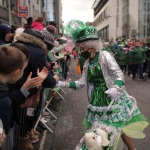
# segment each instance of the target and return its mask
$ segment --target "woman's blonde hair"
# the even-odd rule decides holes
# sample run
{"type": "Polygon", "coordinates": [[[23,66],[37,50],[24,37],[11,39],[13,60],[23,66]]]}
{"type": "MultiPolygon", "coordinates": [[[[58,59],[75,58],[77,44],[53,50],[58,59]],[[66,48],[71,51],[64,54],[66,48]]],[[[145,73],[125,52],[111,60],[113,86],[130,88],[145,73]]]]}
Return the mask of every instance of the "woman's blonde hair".
{"type": "Polygon", "coordinates": [[[42,16],[38,16],[35,20],[37,22],[43,22],[43,20],[44,20],[42,16]]]}

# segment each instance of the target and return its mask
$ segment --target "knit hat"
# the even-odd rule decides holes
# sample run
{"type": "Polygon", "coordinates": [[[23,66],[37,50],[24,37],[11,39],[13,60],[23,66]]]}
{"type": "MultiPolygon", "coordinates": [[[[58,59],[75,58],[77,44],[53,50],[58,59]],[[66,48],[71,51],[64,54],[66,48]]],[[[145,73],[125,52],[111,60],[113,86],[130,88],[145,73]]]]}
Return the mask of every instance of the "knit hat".
{"type": "Polygon", "coordinates": [[[26,29],[25,28],[24,33],[26,33],[33,36],[42,40],[44,40],[42,33],[40,33],[40,31],[36,29],[32,29],[34,28],[30,29],[26,29]]]}
{"type": "Polygon", "coordinates": [[[44,41],[47,45],[48,50],[51,50],[53,48],[54,42],[54,37],[50,32],[49,33],[47,29],[45,29],[41,31],[42,34],[44,38],[44,41]]]}
{"type": "Polygon", "coordinates": [[[52,34],[55,34],[56,32],[56,28],[52,25],[48,25],[46,28],[48,31],[49,32],[52,34]]]}
{"type": "Polygon", "coordinates": [[[1,23],[3,24],[0,24],[0,39],[4,40],[5,42],[5,38],[6,34],[11,32],[11,27],[9,25],[5,24],[1,23]]]}
{"type": "Polygon", "coordinates": [[[125,47],[124,42],[120,42],[118,46],[120,47],[124,47],[124,45],[125,47]]]}
{"type": "Polygon", "coordinates": [[[48,61],[52,63],[57,61],[56,57],[54,55],[50,50],[47,55],[47,57],[48,61]]]}

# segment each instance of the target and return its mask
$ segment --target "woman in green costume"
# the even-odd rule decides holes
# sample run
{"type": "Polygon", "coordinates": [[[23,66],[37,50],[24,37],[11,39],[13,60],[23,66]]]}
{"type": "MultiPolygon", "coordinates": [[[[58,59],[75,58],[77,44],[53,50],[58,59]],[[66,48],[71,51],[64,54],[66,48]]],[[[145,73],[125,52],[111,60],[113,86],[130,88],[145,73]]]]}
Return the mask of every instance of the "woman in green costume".
{"type": "MultiPolygon", "coordinates": [[[[120,128],[125,120],[133,105],[133,101],[131,99],[127,98],[128,94],[124,86],[125,82],[124,80],[124,76],[122,72],[111,53],[106,51],[102,51],[102,44],[98,37],[97,30],[92,26],[85,26],[82,22],[74,20],[67,24],[64,30],[65,35],[72,35],[72,37],[76,42],[77,46],[82,49],[81,55],[86,59],[87,59],[84,65],[82,75],[80,79],[76,81],[69,82],[65,82],[59,81],[57,86],[66,87],[77,89],[82,88],[87,83],[87,92],[89,103],[86,115],[83,121],[83,123],[86,129],[90,129],[94,123],[96,123],[114,128],[120,128]],[[116,99],[110,109],[105,116],[101,119],[112,99],[116,99]]],[[[137,107],[131,116],[128,120],[125,125],[140,121],[146,120],[144,116],[141,113],[137,107]]],[[[123,133],[122,138],[129,150],[135,150],[134,144],[130,138],[123,133]]]]}

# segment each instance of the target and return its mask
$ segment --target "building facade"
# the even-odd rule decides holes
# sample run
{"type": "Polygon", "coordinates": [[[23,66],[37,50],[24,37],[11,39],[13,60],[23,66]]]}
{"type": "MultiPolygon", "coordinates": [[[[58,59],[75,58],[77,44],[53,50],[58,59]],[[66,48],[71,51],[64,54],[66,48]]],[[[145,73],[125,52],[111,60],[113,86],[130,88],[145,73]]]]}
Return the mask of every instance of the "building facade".
{"type": "Polygon", "coordinates": [[[43,3],[43,12],[45,15],[46,24],[51,24],[55,26],[56,26],[57,30],[57,34],[63,33],[62,32],[62,5],[61,0],[44,0],[43,3]]]}
{"type": "Polygon", "coordinates": [[[150,36],[150,0],[139,0],[139,8],[138,12],[139,16],[138,20],[139,18],[138,23],[138,35],[140,38],[145,37],[146,37],[150,36]]]}
{"type": "Polygon", "coordinates": [[[0,0],[0,18],[1,22],[3,22],[9,24],[11,24],[9,25],[16,23],[14,24],[22,25],[26,24],[26,20],[28,17],[32,17],[34,18],[40,15],[43,15],[41,14],[42,12],[42,1],[40,0],[0,0]],[[24,17],[20,17],[20,15],[18,18],[18,7],[21,6],[27,6],[28,9],[27,14],[28,12],[28,16],[24,17]]]}
{"type": "Polygon", "coordinates": [[[27,24],[26,23],[26,19],[29,17],[32,17],[34,19],[38,16],[42,16],[42,0],[18,0],[18,4],[17,5],[23,6],[27,6],[28,8],[28,17],[23,17],[21,19],[21,25],[27,24]]]}
{"type": "Polygon", "coordinates": [[[0,21],[4,23],[11,24],[15,24],[13,23],[20,24],[21,22],[21,18],[17,17],[14,13],[14,11],[16,8],[16,0],[0,0],[0,21]]]}
{"type": "Polygon", "coordinates": [[[105,39],[109,39],[110,37],[119,38],[117,37],[134,38],[141,38],[145,37],[150,36],[150,9],[150,0],[95,0],[95,1],[92,7],[94,11],[94,26],[98,29],[99,33],[99,36],[105,39]]]}

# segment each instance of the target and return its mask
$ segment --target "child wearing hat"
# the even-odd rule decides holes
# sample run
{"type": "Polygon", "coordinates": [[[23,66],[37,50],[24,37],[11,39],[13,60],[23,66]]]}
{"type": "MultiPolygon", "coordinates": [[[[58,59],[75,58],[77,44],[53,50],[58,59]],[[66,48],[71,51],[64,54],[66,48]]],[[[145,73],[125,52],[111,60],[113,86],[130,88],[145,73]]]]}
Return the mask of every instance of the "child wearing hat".
{"type": "Polygon", "coordinates": [[[2,121],[4,130],[4,134],[8,134],[11,124],[13,111],[12,107],[12,103],[10,98],[7,84],[13,84],[19,80],[22,76],[25,68],[26,67],[28,62],[27,62],[24,54],[16,48],[15,48],[11,46],[4,46],[0,47],[0,118],[2,121]]]}
{"type": "Polygon", "coordinates": [[[115,45],[114,47],[114,42],[112,41],[109,42],[108,51],[110,51],[113,55],[117,54],[118,50],[118,49],[115,45]]]}
{"type": "Polygon", "coordinates": [[[32,28],[36,29],[40,31],[44,29],[43,20],[44,20],[42,16],[37,16],[39,17],[35,18],[36,19],[32,22],[31,27],[32,28]]]}

